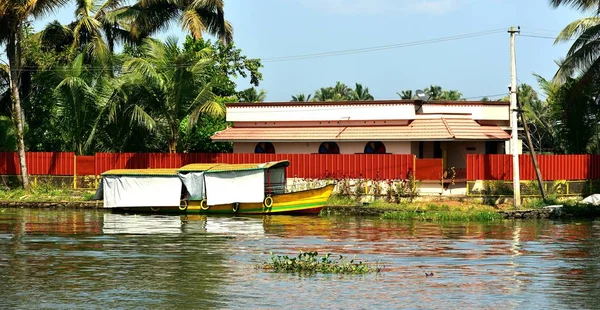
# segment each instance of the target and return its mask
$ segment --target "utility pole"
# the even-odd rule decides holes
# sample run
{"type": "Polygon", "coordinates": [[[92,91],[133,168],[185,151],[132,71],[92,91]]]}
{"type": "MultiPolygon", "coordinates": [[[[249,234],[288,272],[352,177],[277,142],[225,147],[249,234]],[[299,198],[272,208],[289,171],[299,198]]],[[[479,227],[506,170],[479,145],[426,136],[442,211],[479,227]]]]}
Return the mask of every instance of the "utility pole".
{"type": "Polygon", "coordinates": [[[518,118],[517,95],[518,88],[517,87],[516,67],[515,44],[515,35],[520,32],[520,27],[516,31],[514,27],[511,27],[508,32],[510,35],[510,49],[511,71],[510,96],[510,113],[511,135],[511,152],[513,159],[513,178],[514,208],[521,206],[520,191],[519,156],[518,151],[518,118]]]}
{"type": "Polygon", "coordinates": [[[526,117],[525,112],[521,103],[520,104],[518,93],[517,96],[517,104],[519,112],[521,118],[527,141],[530,152],[530,156],[534,167],[539,188],[544,202],[548,203],[546,192],[544,187],[543,180],[540,168],[537,161],[537,158],[530,134],[526,117]]]}

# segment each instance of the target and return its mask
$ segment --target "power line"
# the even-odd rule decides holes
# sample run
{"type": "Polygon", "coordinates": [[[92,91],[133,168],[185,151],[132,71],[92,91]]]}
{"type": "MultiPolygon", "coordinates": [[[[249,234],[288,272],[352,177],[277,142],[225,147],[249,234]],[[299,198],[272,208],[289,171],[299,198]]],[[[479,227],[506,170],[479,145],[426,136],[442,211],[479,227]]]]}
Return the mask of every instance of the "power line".
{"type": "Polygon", "coordinates": [[[415,41],[386,45],[352,49],[318,53],[298,55],[267,58],[262,59],[263,62],[276,62],[285,61],[306,59],[324,57],[352,54],[400,48],[444,42],[489,35],[503,32],[505,29],[495,29],[486,31],[451,36],[432,39],[415,41]]]}

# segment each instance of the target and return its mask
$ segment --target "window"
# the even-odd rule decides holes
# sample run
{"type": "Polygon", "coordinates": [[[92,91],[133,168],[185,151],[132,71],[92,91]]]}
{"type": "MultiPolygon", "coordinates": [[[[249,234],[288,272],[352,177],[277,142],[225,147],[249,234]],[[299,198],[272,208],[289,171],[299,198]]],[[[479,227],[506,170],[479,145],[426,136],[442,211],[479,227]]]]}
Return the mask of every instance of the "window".
{"type": "Polygon", "coordinates": [[[420,159],[424,158],[424,141],[419,141],[418,148],[418,158],[420,159]]]}
{"type": "Polygon", "coordinates": [[[433,152],[434,152],[433,157],[434,158],[440,158],[444,157],[441,155],[443,154],[441,146],[441,142],[439,141],[434,141],[433,152]]]}
{"type": "Polygon", "coordinates": [[[486,141],[485,144],[485,154],[499,154],[499,150],[498,149],[499,143],[495,141],[486,141]]]}
{"type": "Polygon", "coordinates": [[[261,142],[257,144],[255,148],[254,153],[266,153],[273,154],[275,153],[275,149],[272,143],[268,142],[261,142]]]}
{"type": "Polygon", "coordinates": [[[385,154],[386,152],[386,148],[384,144],[382,142],[378,141],[371,141],[366,144],[364,149],[364,153],[369,154],[385,154]]]}
{"type": "Polygon", "coordinates": [[[318,151],[319,154],[339,154],[340,152],[338,144],[334,142],[324,142],[320,144],[318,151]]]}

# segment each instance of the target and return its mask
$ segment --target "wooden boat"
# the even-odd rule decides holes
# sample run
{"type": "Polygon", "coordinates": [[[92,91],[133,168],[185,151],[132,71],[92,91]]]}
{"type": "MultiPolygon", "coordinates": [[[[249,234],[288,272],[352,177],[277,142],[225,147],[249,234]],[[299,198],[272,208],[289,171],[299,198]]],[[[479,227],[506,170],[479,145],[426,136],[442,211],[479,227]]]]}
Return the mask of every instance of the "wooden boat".
{"type": "Polygon", "coordinates": [[[230,214],[318,214],[325,205],[336,185],[328,185],[318,188],[294,192],[286,192],[286,169],[289,165],[289,160],[256,164],[192,164],[176,169],[129,169],[111,170],[102,174],[103,178],[94,199],[103,199],[104,208],[129,211],[171,213],[230,214]]]}

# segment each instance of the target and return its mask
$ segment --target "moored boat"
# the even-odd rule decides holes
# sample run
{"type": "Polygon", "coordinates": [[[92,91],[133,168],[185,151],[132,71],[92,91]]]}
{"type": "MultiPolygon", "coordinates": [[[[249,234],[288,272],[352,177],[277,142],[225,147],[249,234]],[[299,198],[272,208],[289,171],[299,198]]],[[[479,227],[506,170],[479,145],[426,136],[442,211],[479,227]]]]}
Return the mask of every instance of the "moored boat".
{"type": "Polygon", "coordinates": [[[286,192],[286,169],[289,165],[289,160],[256,164],[192,164],[176,169],[129,169],[111,170],[102,174],[102,179],[94,199],[102,199],[104,207],[117,210],[129,210],[143,212],[225,214],[318,214],[325,205],[334,188],[333,184],[318,188],[294,192],[286,192]]]}

